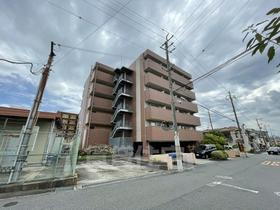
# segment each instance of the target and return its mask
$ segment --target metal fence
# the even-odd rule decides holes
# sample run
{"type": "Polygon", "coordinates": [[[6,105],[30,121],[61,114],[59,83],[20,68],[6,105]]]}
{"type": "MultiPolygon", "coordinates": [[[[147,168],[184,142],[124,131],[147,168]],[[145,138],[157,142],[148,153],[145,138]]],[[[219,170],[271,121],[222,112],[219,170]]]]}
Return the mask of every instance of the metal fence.
{"type": "MultiPolygon", "coordinates": [[[[70,177],[75,174],[76,163],[77,159],[80,140],[79,135],[75,134],[71,139],[65,139],[61,133],[51,132],[40,132],[39,129],[34,129],[28,146],[28,155],[26,159],[22,170],[20,176],[16,182],[22,183],[41,180],[70,177]]],[[[0,130],[0,185],[11,183],[11,176],[16,161],[18,157],[19,144],[22,133],[21,131],[7,130],[0,130]]]]}
{"type": "Polygon", "coordinates": [[[132,139],[129,137],[116,137],[114,138],[110,138],[109,140],[109,144],[113,146],[114,153],[117,154],[126,154],[128,155],[133,153],[133,146],[132,139]]]}

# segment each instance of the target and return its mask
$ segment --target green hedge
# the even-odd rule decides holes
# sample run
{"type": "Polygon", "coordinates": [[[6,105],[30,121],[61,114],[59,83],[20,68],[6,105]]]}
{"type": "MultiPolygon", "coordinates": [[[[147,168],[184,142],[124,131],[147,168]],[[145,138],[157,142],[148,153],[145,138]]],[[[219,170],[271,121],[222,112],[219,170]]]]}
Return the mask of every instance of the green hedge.
{"type": "Polygon", "coordinates": [[[217,151],[213,151],[211,154],[211,159],[216,160],[227,160],[228,156],[228,155],[225,151],[219,150],[215,150],[217,151]]]}

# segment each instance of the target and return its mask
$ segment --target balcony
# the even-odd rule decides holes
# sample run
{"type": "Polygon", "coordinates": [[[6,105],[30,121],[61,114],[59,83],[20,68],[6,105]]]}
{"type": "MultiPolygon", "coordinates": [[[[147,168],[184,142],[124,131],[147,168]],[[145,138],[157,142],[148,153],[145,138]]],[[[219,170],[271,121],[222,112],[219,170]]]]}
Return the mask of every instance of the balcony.
{"type": "MultiPolygon", "coordinates": [[[[145,108],[145,116],[146,120],[165,121],[172,122],[172,111],[168,109],[166,109],[155,107],[150,106],[145,108]]],[[[187,125],[199,126],[200,124],[200,120],[199,118],[195,116],[182,113],[176,112],[177,123],[187,125]]]]}
{"type": "Polygon", "coordinates": [[[94,85],[92,83],[88,84],[90,85],[89,92],[90,95],[93,95],[94,87],[94,85]]]}
{"type": "MultiPolygon", "coordinates": [[[[166,59],[156,54],[150,50],[146,50],[143,54],[145,60],[146,59],[157,60],[159,63],[166,64],[166,59]]],[[[182,69],[175,65],[173,68],[176,70],[174,71],[180,72],[178,73],[184,74],[188,77],[191,78],[191,75],[182,69]]]]}
{"type": "Polygon", "coordinates": [[[112,111],[112,100],[100,97],[95,96],[93,102],[93,109],[108,111],[112,111]]]}
{"type": "Polygon", "coordinates": [[[144,70],[148,72],[154,72],[152,73],[162,76],[166,76],[167,78],[168,74],[168,73],[165,67],[164,67],[160,64],[151,60],[152,59],[146,59],[144,63],[144,70]]]}
{"type": "MultiPolygon", "coordinates": [[[[168,80],[167,80],[162,77],[157,76],[151,73],[146,73],[145,76],[145,85],[146,85],[153,88],[160,90],[167,91],[169,92],[169,84],[168,80]]],[[[177,91],[175,91],[177,89],[183,86],[180,86],[176,84],[173,85],[173,91],[174,89],[175,94],[185,97],[189,98],[191,100],[195,100],[195,96],[194,92],[191,91],[186,89],[182,88],[177,91]]]]}
{"type": "Polygon", "coordinates": [[[172,80],[177,82],[178,83],[183,86],[186,85],[190,88],[193,89],[193,83],[189,83],[192,82],[188,79],[178,74],[173,71],[171,71],[171,76],[172,80]]]}
{"type": "MultiPolygon", "coordinates": [[[[157,142],[166,141],[170,142],[174,141],[174,134],[173,130],[164,130],[160,127],[156,127],[148,126],[150,127],[146,127],[146,134],[147,140],[157,142]]],[[[183,129],[179,130],[179,137],[181,142],[184,141],[201,141],[202,139],[202,133],[198,131],[194,130],[183,129]]]]}
{"type": "Polygon", "coordinates": [[[112,117],[111,113],[97,112],[91,114],[91,118],[90,123],[93,125],[98,125],[111,126],[111,115],[112,117]]]}
{"type": "Polygon", "coordinates": [[[145,76],[145,85],[158,89],[162,90],[169,91],[169,82],[162,77],[157,76],[151,73],[146,73],[145,76]]]}
{"type": "Polygon", "coordinates": [[[132,128],[129,121],[124,121],[123,120],[116,122],[116,123],[111,133],[111,137],[114,137],[116,133],[120,130],[132,130],[132,128]]]}
{"type": "Polygon", "coordinates": [[[113,92],[111,93],[116,94],[116,90],[117,91],[120,84],[124,82],[129,84],[133,84],[132,79],[132,77],[126,74],[121,74],[118,78],[118,79],[115,86],[114,85],[113,92]]]}
{"type": "Polygon", "coordinates": [[[196,96],[195,98],[195,93],[191,91],[186,89],[181,86],[180,86],[176,84],[174,84],[173,87],[174,93],[181,96],[186,97],[192,100],[195,100],[196,96]],[[178,90],[175,89],[179,89],[177,88],[180,88],[180,89],[178,90]],[[183,88],[181,88],[180,87],[181,87],[183,88]]]}
{"type": "Polygon", "coordinates": [[[110,85],[112,85],[113,75],[100,71],[96,72],[96,81],[102,83],[110,85]]]}
{"type": "Polygon", "coordinates": [[[95,86],[95,90],[94,95],[97,95],[103,97],[113,98],[112,93],[112,87],[98,83],[96,83],[95,86]]]}
{"type": "MultiPolygon", "coordinates": [[[[168,75],[168,73],[166,67],[158,63],[151,60],[152,59],[146,59],[144,63],[144,68],[146,72],[151,72],[158,75],[159,76],[164,76],[167,81],[168,75]]],[[[175,81],[181,85],[185,85],[188,84],[188,85],[187,86],[192,89],[193,88],[193,84],[192,84],[189,79],[179,74],[174,72],[175,71],[171,71],[171,77],[173,81],[175,81]]]]}
{"type": "Polygon", "coordinates": [[[131,91],[130,89],[122,88],[120,89],[119,89],[112,103],[112,107],[116,107],[115,106],[118,100],[121,96],[123,96],[131,98],[134,96],[131,95],[131,91]]]}
{"type": "Polygon", "coordinates": [[[125,105],[122,103],[118,105],[112,117],[111,122],[113,123],[118,115],[118,114],[122,112],[131,113],[133,112],[130,106],[129,105],[125,105]]]}
{"type": "Polygon", "coordinates": [[[118,75],[116,73],[113,78],[113,81],[114,83],[117,82],[118,78],[118,75]]]}
{"type": "Polygon", "coordinates": [[[90,96],[87,101],[87,109],[90,110],[92,105],[92,96],[90,96]]]}
{"type": "MultiPolygon", "coordinates": [[[[162,104],[162,105],[170,107],[171,102],[170,95],[166,94],[167,93],[157,91],[152,89],[147,89],[149,90],[145,90],[145,99],[147,102],[151,102],[157,104],[162,104]]],[[[175,104],[176,108],[181,110],[193,112],[195,113],[198,112],[197,105],[187,101],[180,99],[180,102],[176,101],[175,104]]],[[[177,100],[176,97],[175,100],[177,100]]]]}

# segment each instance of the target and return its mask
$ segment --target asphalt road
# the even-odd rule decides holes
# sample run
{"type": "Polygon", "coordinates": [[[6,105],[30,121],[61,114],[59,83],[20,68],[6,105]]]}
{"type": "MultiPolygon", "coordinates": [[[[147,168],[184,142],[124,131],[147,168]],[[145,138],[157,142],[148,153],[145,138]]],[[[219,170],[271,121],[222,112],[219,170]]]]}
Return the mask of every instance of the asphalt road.
{"type": "Polygon", "coordinates": [[[199,166],[189,171],[173,174],[155,176],[112,183],[103,184],[74,191],[60,191],[53,193],[12,198],[3,200],[0,200],[0,208],[3,209],[208,209],[243,209],[280,210],[280,156],[269,156],[265,154],[259,154],[244,158],[207,164],[199,166]],[[14,205],[9,207],[3,207],[6,205],[14,205]]]}

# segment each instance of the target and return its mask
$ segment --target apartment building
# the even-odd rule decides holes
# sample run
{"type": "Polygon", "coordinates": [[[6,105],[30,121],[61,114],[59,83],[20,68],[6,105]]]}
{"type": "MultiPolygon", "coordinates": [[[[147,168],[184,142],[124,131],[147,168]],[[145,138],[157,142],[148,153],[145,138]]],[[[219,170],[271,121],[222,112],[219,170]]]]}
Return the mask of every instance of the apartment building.
{"type": "MultiPolygon", "coordinates": [[[[103,143],[113,145],[118,152],[122,151],[133,150],[146,155],[157,153],[170,152],[175,150],[172,130],[164,129],[162,127],[163,122],[167,122],[172,123],[172,116],[170,103],[169,86],[166,67],[166,60],[149,50],[146,50],[128,67],[114,69],[105,65],[98,63],[92,68],[90,75],[86,82],[83,96],[82,107],[80,115],[80,125],[82,133],[82,148],[86,148],[90,145],[103,143]]],[[[191,81],[191,75],[174,64],[172,67],[172,78],[175,97],[176,114],[179,130],[180,139],[182,150],[186,152],[192,149],[196,143],[202,139],[202,134],[196,130],[196,126],[200,126],[200,119],[193,114],[198,112],[197,105],[192,102],[196,99],[191,81]]]]}
{"type": "Polygon", "coordinates": [[[82,102],[81,109],[79,116],[79,129],[81,133],[81,148],[87,148],[92,145],[104,144],[108,144],[112,128],[111,119],[113,115],[113,111],[112,104],[114,97],[113,92],[112,94],[114,85],[113,78],[115,76],[114,69],[110,67],[100,63],[96,63],[91,69],[90,74],[85,83],[82,102]]]}
{"type": "Polygon", "coordinates": [[[77,127],[78,119],[78,114],[66,112],[63,112],[59,111],[58,113],[57,111],[57,116],[62,122],[62,129],[65,135],[66,139],[70,139],[75,135],[77,127]]]}

